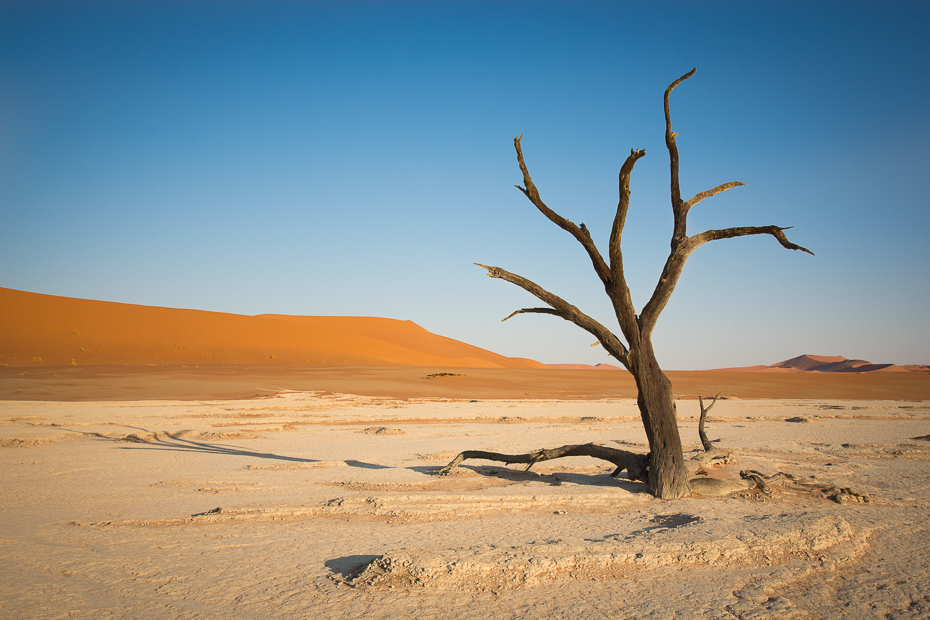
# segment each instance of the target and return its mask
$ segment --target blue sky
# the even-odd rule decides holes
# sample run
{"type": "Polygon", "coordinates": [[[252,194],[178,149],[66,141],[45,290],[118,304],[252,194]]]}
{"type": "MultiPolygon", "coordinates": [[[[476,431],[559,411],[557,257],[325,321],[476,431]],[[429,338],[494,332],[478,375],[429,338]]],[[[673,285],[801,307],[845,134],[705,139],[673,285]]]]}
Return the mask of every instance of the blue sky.
{"type": "Polygon", "coordinates": [[[630,147],[647,149],[632,178],[632,203],[625,236],[625,263],[637,308],[651,295],[667,253],[671,226],[662,98],[666,85],[695,66],[699,71],[672,95],[672,115],[682,159],[681,182],[686,197],[732,179],[748,184],[702,203],[691,213],[689,232],[742,225],[794,226],[788,238],[815,251],[816,257],[782,249],[770,236],[718,241],[696,251],[654,334],[659,361],[666,369],[694,369],[776,362],[805,352],[899,363],[930,363],[930,255],[924,233],[930,226],[927,192],[930,5],[924,2],[75,2],[0,2],[0,286],[56,295],[247,314],[360,315],[409,319],[434,332],[502,353],[552,362],[611,362],[589,334],[552,316],[530,315],[499,322],[514,309],[536,305],[532,297],[506,282],[488,279],[474,262],[496,265],[532,279],[610,326],[616,325],[601,287],[580,245],[542,217],[513,185],[521,181],[512,146],[513,134],[523,132],[526,161],[545,201],[563,216],[588,226],[604,253],[616,203],[617,173],[630,147]]]}

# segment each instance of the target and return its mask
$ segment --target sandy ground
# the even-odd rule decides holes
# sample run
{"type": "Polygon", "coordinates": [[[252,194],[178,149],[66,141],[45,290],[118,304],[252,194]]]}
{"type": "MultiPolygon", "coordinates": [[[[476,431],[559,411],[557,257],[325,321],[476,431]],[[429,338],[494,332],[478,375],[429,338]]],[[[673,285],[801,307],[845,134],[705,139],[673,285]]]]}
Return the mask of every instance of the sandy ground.
{"type": "MultiPolygon", "coordinates": [[[[271,396],[283,390],[343,393],[401,398],[440,397],[467,399],[567,399],[636,398],[636,387],[631,374],[623,370],[568,370],[484,368],[373,366],[315,368],[302,365],[217,365],[135,366],[71,366],[30,368],[0,367],[0,400],[112,401],[125,400],[235,400],[271,396]]],[[[719,392],[727,397],[761,399],[930,400],[930,373],[755,373],[708,371],[666,371],[677,397],[686,398],[709,397],[719,392]]]]}
{"type": "MultiPolygon", "coordinates": [[[[485,462],[466,462],[450,477],[435,475],[462,448],[520,452],[567,443],[597,442],[644,450],[645,438],[632,400],[398,398],[283,391],[251,400],[0,401],[0,457],[4,478],[0,493],[0,616],[7,618],[775,618],[914,618],[930,616],[930,492],[930,442],[916,438],[930,434],[930,400],[725,400],[714,406],[708,427],[709,436],[736,450],[738,461],[712,475],[737,478],[740,468],[818,477],[871,495],[870,503],[841,505],[810,493],[776,488],[774,494],[746,493],[728,497],[656,501],[633,482],[608,477],[611,467],[586,457],[543,463],[526,472],[485,462]]],[[[697,448],[696,402],[683,399],[678,407],[684,442],[697,448]]]]}

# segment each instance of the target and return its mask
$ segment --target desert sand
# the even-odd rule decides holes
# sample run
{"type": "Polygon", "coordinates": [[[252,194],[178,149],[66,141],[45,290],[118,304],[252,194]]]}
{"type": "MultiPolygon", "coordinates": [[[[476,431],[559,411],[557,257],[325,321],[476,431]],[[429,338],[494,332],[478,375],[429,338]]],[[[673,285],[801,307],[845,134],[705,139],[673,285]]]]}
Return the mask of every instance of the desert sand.
{"type": "MultiPolygon", "coordinates": [[[[634,402],[630,398],[536,399],[371,396],[277,389],[266,380],[252,400],[0,401],[0,455],[5,480],[0,490],[0,616],[11,618],[752,618],[915,618],[930,615],[930,539],[926,517],[930,502],[930,443],[924,438],[930,431],[930,400],[740,399],[719,400],[710,414],[708,435],[735,450],[736,461],[711,472],[715,478],[738,479],[740,468],[813,477],[871,495],[869,503],[839,504],[817,494],[775,486],[771,496],[753,491],[720,498],[654,499],[637,483],[609,477],[610,465],[584,457],[539,464],[530,471],[469,460],[448,478],[436,474],[462,448],[520,452],[567,443],[600,442],[645,451],[645,438],[634,402]]],[[[696,401],[678,401],[682,433],[688,450],[697,450],[696,401]]],[[[446,387],[461,376],[419,380],[446,387]]]]}
{"type": "Polygon", "coordinates": [[[78,300],[0,289],[0,553],[0,618],[382,618],[386,619],[551,618],[914,618],[930,616],[930,525],[930,374],[917,369],[861,371],[867,361],[809,357],[788,367],[671,373],[687,457],[698,454],[697,397],[723,393],[710,414],[708,434],[734,453],[732,462],[704,470],[703,494],[676,501],[658,501],[607,464],[584,456],[541,463],[531,469],[470,460],[446,477],[438,471],[465,448],[518,453],[570,443],[594,442],[647,451],[631,376],[624,369],[575,366],[552,369],[536,362],[505,357],[428,332],[410,322],[358,317],[245,316],[78,300]],[[768,494],[741,484],[740,470],[791,474],[798,483],[772,482],[768,494]],[[838,503],[823,488],[853,490],[862,501],[838,503]],[[812,360],[841,372],[798,368],[812,360]]]}

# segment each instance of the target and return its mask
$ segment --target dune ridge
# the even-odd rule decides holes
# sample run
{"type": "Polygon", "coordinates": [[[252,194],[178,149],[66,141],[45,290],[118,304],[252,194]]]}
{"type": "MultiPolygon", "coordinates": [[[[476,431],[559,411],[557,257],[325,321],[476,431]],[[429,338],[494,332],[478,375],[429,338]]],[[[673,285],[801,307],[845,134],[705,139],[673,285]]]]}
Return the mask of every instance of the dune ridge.
{"type": "Polygon", "coordinates": [[[528,359],[510,358],[429,332],[411,321],[382,318],[266,315],[250,316],[69,298],[0,288],[0,364],[12,367],[86,365],[283,364],[303,364],[320,367],[357,366],[435,366],[473,368],[546,368],[543,364],[528,359]]]}
{"type": "Polygon", "coordinates": [[[876,364],[862,359],[848,359],[842,356],[824,356],[806,354],[767,366],[763,365],[744,367],[713,369],[719,372],[783,372],[854,373],[897,373],[930,372],[930,365],[916,365],[876,364]]]}

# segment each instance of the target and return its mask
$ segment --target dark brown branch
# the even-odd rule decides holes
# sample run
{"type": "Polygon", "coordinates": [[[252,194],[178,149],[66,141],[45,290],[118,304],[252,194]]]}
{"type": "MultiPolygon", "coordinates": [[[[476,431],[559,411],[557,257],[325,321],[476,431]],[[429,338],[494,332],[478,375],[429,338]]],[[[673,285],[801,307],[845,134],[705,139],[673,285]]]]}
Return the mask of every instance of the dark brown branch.
{"type": "Polygon", "coordinates": [[[525,454],[518,454],[514,455],[483,451],[464,451],[438,473],[442,475],[447,475],[457,468],[460,463],[468,459],[480,459],[501,462],[509,464],[527,464],[527,471],[536,463],[564,457],[577,456],[589,456],[607,461],[615,465],[617,469],[610,475],[616,477],[625,469],[628,473],[628,479],[647,482],[648,476],[648,461],[647,456],[618,449],[594,444],[584,444],[580,445],[565,445],[557,448],[540,450],[525,454]]]}
{"type": "Polygon", "coordinates": [[[551,308],[528,308],[515,311],[502,320],[502,322],[506,321],[515,316],[519,314],[526,313],[535,313],[548,314],[557,316],[561,318],[565,318],[560,312],[551,308]]]}
{"type": "Polygon", "coordinates": [[[710,241],[753,235],[768,234],[776,238],[783,247],[792,250],[799,250],[814,255],[810,250],[789,241],[783,231],[793,227],[780,227],[771,225],[758,227],[753,226],[741,227],[736,227],[718,230],[708,230],[691,238],[695,245],[690,251],[710,241]]]}
{"type": "Polygon", "coordinates": [[[643,309],[639,319],[643,336],[650,334],[654,328],[659,315],[668,302],[680,277],[686,261],[693,251],[707,242],[722,239],[753,235],[768,234],[776,238],[783,247],[793,250],[800,250],[813,255],[812,251],[788,241],[783,231],[792,227],[778,227],[773,225],[758,227],[737,227],[719,230],[709,230],[686,239],[671,252],[652,296],[643,309]]]}
{"type": "Polygon", "coordinates": [[[742,182],[727,182],[711,189],[697,194],[683,204],[685,214],[693,207],[705,199],[739,186],[746,185],[742,182]]]}
{"type": "Polygon", "coordinates": [[[631,347],[637,347],[639,342],[639,332],[636,320],[636,316],[629,288],[626,282],[624,273],[621,243],[623,231],[630,201],[630,179],[633,168],[637,160],[645,155],[645,150],[631,149],[630,154],[622,166],[619,175],[619,196],[617,210],[612,228],[609,247],[609,256],[612,286],[607,292],[612,304],[623,334],[631,347]]]}
{"type": "Polygon", "coordinates": [[[537,189],[532,180],[525,164],[521,144],[522,136],[515,136],[514,143],[518,161],[523,177],[525,187],[515,186],[551,221],[564,230],[570,233],[586,250],[598,276],[606,287],[610,287],[610,270],[595,245],[587,228],[582,224],[578,226],[556,213],[545,204],[540,197],[537,189]]]}
{"type": "Polygon", "coordinates": [[[575,324],[595,336],[609,353],[626,366],[628,350],[612,332],[594,319],[584,314],[576,307],[527,279],[499,268],[475,263],[487,270],[489,277],[502,279],[512,283],[522,288],[553,308],[556,315],[575,324]]]}
{"type": "Polygon", "coordinates": [[[719,391],[713,398],[713,400],[709,406],[705,409],[703,402],[703,398],[699,395],[700,414],[699,425],[698,429],[701,442],[705,452],[710,452],[714,449],[705,431],[705,423],[707,414],[716,402],[720,395],[719,391]]]}
{"type": "Polygon", "coordinates": [[[669,85],[664,96],[664,109],[666,121],[666,144],[669,152],[670,162],[670,188],[671,202],[674,219],[674,226],[671,245],[673,251],[687,237],[686,224],[686,211],[683,207],[679,182],[679,156],[676,139],[678,134],[672,131],[671,126],[669,99],[671,93],[680,83],[694,75],[696,68],[682,76],[669,85]]]}

